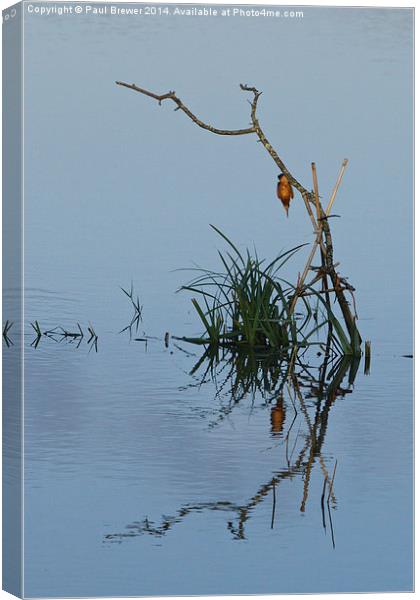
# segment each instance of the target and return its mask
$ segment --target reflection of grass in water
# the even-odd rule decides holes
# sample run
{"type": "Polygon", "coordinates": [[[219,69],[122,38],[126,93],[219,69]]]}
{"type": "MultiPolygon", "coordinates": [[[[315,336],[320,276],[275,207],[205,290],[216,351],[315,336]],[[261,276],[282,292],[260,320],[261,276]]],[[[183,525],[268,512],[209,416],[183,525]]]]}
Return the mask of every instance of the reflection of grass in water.
{"type": "Polygon", "coordinates": [[[287,375],[288,357],[287,353],[260,353],[231,351],[225,348],[220,349],[209,346],[191,370],[190,375],[198,379],[197,385],[201,386],[206,381],[210,380],[216,385],[217,394],[220,398],[227,385],[229,389],[228,394],[235,403],[247,396],[254,398],[258,391],[263,398],[272,398],[283,386],[287,375]],[[202,369],[202,375],[198,376],[202,369]]]}
{"type": "Polygon", "coordinates": [[[36,319],[35,322],[31,322],[30,324],[33,329],[35,332],[36,336],[32,342],[31,347],[37,348],[42,338],[42,331],[38,321],[36,319]]]}
{"type": "Polygon", "coordinates": [[[227,528],[235,540],[247,539],[246,525],[258,506],[268,498],[273,498],[268,527],[274,530],[276,505],[281,482],[285,480],[302,480],[302,499],[299,506],[299,512],[305,512],[310,495],[310,479],[315,466],[319,465],[324,484],[321,497],[317,496],[320,509],[320,524],[327,530],[325,511],[326,504],[332,546],[335,542],[330,505],[335,508],[337,504],[333,485],[337,462],[329,471],[322,453],[322,448],[326,438],[329,414],[337,398],[351,394],[360,359],[336,355],[331,342],[327,340],[326,349],[318,358],[318,364],[309,364],[305,357],[306,349],[287,355],[253,357],[226,352],[222,355],[206,351],[196,365],[189,372],[195,379],[201,368],[205,374],[192,385],[199,386],[210,381],[216,385],[216,398],[224,392],[229,402],[220,409],[220,420],[224,419],[242,399],[258,391],[266,396],[266,408],[271,408],[270,421],[272,438],[280,439],[285,451],[285,459],[287,466],[278,470],[266,481],[260,485],[255,493],[244,503],[234,503],[223,499],[205,502],[183,504],[173,516],[163,516],[160,521],[155,522],[147,518],[130,523],[123,532],[106,534],[103,542],[118,543],[144,535],[163,537],[190,514],[217,511],[228,513],[227,528]],[[293,408],[291,421],[286,432],[286,404],[293,408]],[[226,374],[219,385],[220,376],[226,370],[226,374]],[[342,384],[348,374],[348,385],[342,384]]]}
{"type": "MultiPolygon", "coordinates": [[[[263,405],[267,406],[282,399],[293,376],[295,385],[299,380],[299,388],[305,391],[306,398],[317,398],[331,389],[338,389],[337,393],[349,393],[348,388],[343,392],[337,382],[343,379],[342,369],[349,373],[349,381],[352,385],[355,378],[360,359],[342,356],[334,347],[329,336],[326,345],[310,346],[289,352],[275,353],[238,352],[230,349],[208,346],[203,354],[190,371],[190,375],[194,378],[194,382],[187,387],[199,388],[207,383],[212,383],[216,391],[215,396],[222,404],[217,420],[209,425],[214,427],[226,418],[242,400],[248,398],[253,405],[257,396],[262,399],[263,405]]],[[[284,408],[279,402],[277,418],[284,408]]]]}
{"type": "Polygon", "coordinates": [[[3,339],[3,340],[8,348],[9,347],[13,345],[13,343],[9,335],[9,333],[13,325],[13,322],[6,320],[5,324],[4,324],[2,333],[3,339]]]}
{"type": "Polygon", "coordinates": [[[371,356],[371,342],[366,340],[365,345],[365,359],[364,372],[366,375],[370,374],[371,356]]]}
{"type": "MultiPolygon", "coordinates": [[[[43,332],[39,323],[36,319],[35,321],[30,323],[30,324],[36,335],[31,344],[31,347],[37,349],[42,339],[46,338],[58,343],[65,341],[71,344],[75,344],[76,349],[80,347],[82,342],[85,337],[84,332],[80,324],[77,322],[77,331],[68,330],[61,326],[57,326],[52,329],[43,332]]],[[[89,346],[89,352],[93,349],[98,353],[98,336],[90,322],[87,328],[90,337],[87,341],[87,345],[89,346]]]]}
{"type": "Polygon", "coordinates": [[[131,305],[133,309],[133,315],[129,324],[118,333],[122,333],[128,330],[131,340],[133,331],[134,330],[137,334],[140,324],[143,320],[142,311],[143,313],[143,307],[140,303],[139,295],[136,296],[134,292],[133,281],[131,284],[130,291],[127,290],[121,287],[122,292],[129,298],[131,305]]]}
{"type": "MultiPolygon", "coordinates": [[[[280,276],[281,270],[287,262],[302,246],[298,246],[282,254],[268,264],[259,258],[256,251],[252,254],[248,249],[244,254],[220,231],[215,226],[211,227],[227,242],[229,249],[224,253],[218,251],[223,268],[220,272],[198,269],[199,275],[191,282],[181,288],[199,295],[201,299],[201,305],[195,297],[191,300],[206,332],[200,338],[182,338],[192,343],[208,345],[212,347],[225,347],[239,351],[278,351],[296,347],[304,347],[309,345],[316,334],[328,324],[332,330],[333,340],[343,354],[352,353],[352,346],[339,322],[321,293],[317,292],[308,283],[306,295],[300,297],[300,313],[295,312],[297,287],[280,276]]],[[[319,274],[314,280],[319,279],[319,274]]]]}

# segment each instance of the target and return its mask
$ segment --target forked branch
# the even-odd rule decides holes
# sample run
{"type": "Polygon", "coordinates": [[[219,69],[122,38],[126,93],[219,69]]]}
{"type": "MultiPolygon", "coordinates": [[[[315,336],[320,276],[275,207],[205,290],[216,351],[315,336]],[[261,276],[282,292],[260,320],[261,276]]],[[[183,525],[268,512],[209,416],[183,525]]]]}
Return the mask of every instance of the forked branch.
{"type": "Polygon", "coordinates": [[[266,137],[261,127],[256,113],[258,100],[262,93],[252,86],[245,84],[240,84],[241,91],[251,92],[254,97],[251,103],[251,113],[252,127],[232,130],[220,129],[205,123],[194,114],[181,100],[173,90],[160,95],[140,87],[133,83],[128,83],[120,81],[116,81],[117,85],[122,86],[154,99],[160,104],[165,100],[170,100],[178,106],[175,110],[182,110],[194,123],[200,127],[218,135],[234,136],[239,135],[256,134],[263,145],[279,168],[288,178],[292,186],[296,188],[299,192],[315,205],[314,195],[295,179],[277,153],[266,137]]]}

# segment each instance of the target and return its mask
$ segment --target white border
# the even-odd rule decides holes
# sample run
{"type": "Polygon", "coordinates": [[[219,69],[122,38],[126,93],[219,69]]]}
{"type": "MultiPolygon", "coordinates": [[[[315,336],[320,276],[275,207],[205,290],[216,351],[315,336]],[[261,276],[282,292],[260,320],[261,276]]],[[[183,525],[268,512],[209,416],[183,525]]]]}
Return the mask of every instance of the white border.
{"type": "MultiPolygon", "coordinates": [[[[414,1],[390,0],[383,0],[379,3],[367,0],[349,1],[345,2],[339,1],[333,2],[329,0],[318,0],[312,3],[298,2],[293,0],[286,3],[267,0],[240,1],[236,0],[202,0],[196,4],[231,4],[240,5],[246,4],[255,5],[267,5],[309,7],[325,6],[338,7],[408,8],[414,8],[414,1]]],[[[22,69],[22,182],[23,232],[24,232],[24,144],[24,63],[22,69]]],[[[335,600],[344,597],[348,600],[359,600],[362,594],[352,594],[316,594],[317,599],[335,600]]],[[[195,4],[190,0],[151,0],[155,4],[195,4]]],[[[249,596],[207,596],[206,598],[218,600],[228,600],[232,598],[239,600],[247,600],[249,596]]],[[[24,522],[22,528],[22,590],[24,595],[24,522]]],[[[267,597],[276,598],[293,598],[293,595],[274,595],[270,596],[254,595],[255,600],[262,600],[267,597]]],[[[16,4],[15,0],[0,0],[0,11],[16,4]]],[[[399,600],[404,600],[408,593],[394,593],[386,595],[399,600]]],[[[0,600],[9,600],[15,596],[0,590],[0,600]]],[[[383,594],[370,593],[366,595],[373,600],[382,600],[383,594]]],[[[22,245],[23,256],[22,277],[24,281],[24,257],[25,243],[23,234],[22,245]]],[[[24,11],[22,17],[22,44],[24,44],[24,11]]],[[[297,597],[310,600],[313,595],[301,594],[297,597]]],[[[111,0],[110,4],[120,3],[125,4],[128,0],[111,0]]],[[[24,422],[24,398],[23,396],[22,415],[22,434],[24,422]]],[[[22,480],[22,510],[24,510],[24,488],[22,480]]],[[[418,224],[419,214],[415,215],[413,210],[414,225],[418,224]]],[[[24,396],[24,360],[23,363],[22,372],[23,390],[24,396]]],[[[418,561],[415,553],[415,574],[417,574],[418,561]]],[[[24,435],[22,435],[22,456],[24,456],[24,435]]],[[[104,3],[103,0],[90,0],[91,3],[104,3]]],[[[418,323],[415,323],[415,334],[419,333],[418,323]]],[[[415,170],[417,173],[418,161],[415,155],[415,170]]],[[[22,321],[24,324],[24,300],[22,310],[22,321]]],[[[24,348],[23,339],[23,327],[22,330],[22,353],[24,348]]],[[[152,600],[161,600],[161,597],[154,596],[152,600]]],[[[24,460],[21,471],[24,478],[24,460]]],[[[122,597],[111,597],[117,600],[122,600],[122,597]]],[[[172,596],[173,600],[184,597],[172,596]]],[[[415,260],[417,257],[417,249],[415,245],[415,260]]],[[[418,423],[416,414],[414,426],[418,423]]],[[[415,52],[415,60],[417,57],[417,46],[415,52]]],[[[56,0],[56,2],[63,2],[67,0],[56,0]]],[[[417,134],[417,122],[414,133],[417,134]]],[[[0,159],[0,177],[2,172],[0,159]]],[[[417,93],[417,77],[415,90],[417,93]]],[[[1,57],[1,43],[0,45],[0,59],[1,57]]],[[[0,93],[0,107],[2,102],[0,93]]],[[[0,227],[1,225],[1,211],[0,213],[0,227]]],[[[2,267],[0,262],[0,276],[2,267]]],[[[0,576],[1,574],[1,560],[0,562],[0,576]]],[[[414,290],[417,292],[417,283],[414,290]]],[[[417,525],[414,530],[417,534],[417,525]]],[[[419,337],[415,335],[416,342],[419,337]]],[[[1,461],[0,463],[0,475],[1,473],[1,461]]],[[[0,509],[1,507],[1,495],[0,497],[0,509]]],[[[0,62],[0,73],[1,71],[1,60],[0,62]]],[[[414,64],[417,65],[417,59],[414,64]]],[[[417,376],[417,368],[415,371],[417,376]]]]}

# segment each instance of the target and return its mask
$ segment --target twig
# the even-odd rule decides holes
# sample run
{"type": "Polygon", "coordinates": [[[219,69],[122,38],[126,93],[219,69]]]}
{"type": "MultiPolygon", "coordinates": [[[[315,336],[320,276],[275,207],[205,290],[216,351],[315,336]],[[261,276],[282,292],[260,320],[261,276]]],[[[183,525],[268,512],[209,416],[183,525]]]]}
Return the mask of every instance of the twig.
{"type": "MultiPolygon", "coordinates": [[[[317,208],[318,226],[319,227],[323,226],[321,222],[323,218],[321,215],[321,207],[319,197],[319,190],[317,173],[316,166],[315,162],[312,162],[312,173],[316,206],[317,208]]],[[[328,287],[327,275],[323,271],[322,277],[322,286],[324,293],[326,292],[326,300],[327,306],[330,310],[331,306],[329,295],[326,291],[328,287]]],[[[326,261],[326,252],[322,245],[320,245],[320,254],[322,267],[325,272],[326,261]]],[[[332,325],[329,320],[328,326],[331,330],[332,325]]]]}
{"type": "MultiPolygon", "coordinates": [[[[304,297],[311,296],[315,295],[318,296],[318,294],[326,294],[333,293],[337,291],[337,288],[326,288],[328,289],[324,289],[317,291],[300,293],[298,297],[304,297]]],[[[310,287],[309,283],[306,287],[310,287]]]]}
{"type": "Polygon", "coordinates": [[[337,181],[333,190],[329,203],[325,212],[326,216],[328,217],[330,213],[333,203],[334,203],[337,192],[340,185],[346,168],[348,163],[348,159],[344,159],[338,175],[337,181]]]}
{"type": "Polygon", "coordinates": [[[304,283],[310,269],[312,261],[314,257],[316,250],[320,243],[322,234],[322,227],[318,231],[317,236],[315,240],[308,258],[304,269],[302,275],[299,280],[295,293],[290,304],[290,314],[292,314],[296,305],[298,299],[301,293],[304,288],[304,283]]]}
{"type": "Polygon", "coordinates": [[[315,200],[317,212],[318,225],[318,227],[321,219],[321,210],[319,197],[318,180],[317,175],[316,166],[314,162],[311,163],[314,188],[315,200]]]}
{"type": "Polygon", "coordinates": [[[314,229],[314,231],[317,231],[318,227],[317,222],[315,218],[311,207],[308,198],[306,194],[302,196],[308,213],[313,225],[314,229]]]}

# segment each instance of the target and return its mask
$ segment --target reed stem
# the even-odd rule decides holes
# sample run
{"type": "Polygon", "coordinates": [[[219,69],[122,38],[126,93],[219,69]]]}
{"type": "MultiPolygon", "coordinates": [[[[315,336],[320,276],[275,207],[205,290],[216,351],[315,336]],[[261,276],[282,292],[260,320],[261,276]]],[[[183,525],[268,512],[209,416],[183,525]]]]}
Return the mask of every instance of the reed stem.
{"type": "Polygon", "coordinates": [[[328,205],[325,213],[327,217],[330,215],[330,212],[336,197],[338,189],[340,185],[346,168],[348,163],[348,159],[344,159],[338,175],[337,181],[334,188],[328,205]]]}

